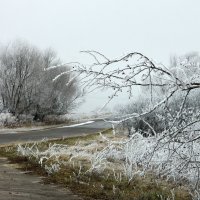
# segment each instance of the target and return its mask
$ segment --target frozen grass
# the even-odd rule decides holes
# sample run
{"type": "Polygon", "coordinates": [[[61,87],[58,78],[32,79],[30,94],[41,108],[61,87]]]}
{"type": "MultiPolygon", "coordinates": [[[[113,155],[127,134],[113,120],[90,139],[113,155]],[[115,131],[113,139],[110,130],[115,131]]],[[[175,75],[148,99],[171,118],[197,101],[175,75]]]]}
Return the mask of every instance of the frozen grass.
{"type": "Polygon", "coordinates": [[[114,136],[110,130],[101,134],[97,134],[80,137],[68,138],[68,139],[52,141],[51,142],[45,141],[38,143],[22,145],[18,145],[14,151],[13,148],[6,148],[0,153],[8,155],[13,161],[19,161],[25,164],[23,168],[29,171],[36,171],[40,174],[49,177],[44,181],[49,182],[60,183],[69,187],[75,192],[81,193],[83,196],[101,199],[135,199],[139,200],[146,199],[178,199],[183,200],[192,198],[188,190],[188,181],[186,182],[174,179],[158,173],[158,166],[155,158],[164,160],[163,153],[155,155],[151,160],[145,160],[153,148],[154,146],[155,138],[153,139],[143,138],[140,134],[135,134],[132,138],[128,138],[125,136],[114,136]],[[17,150],[18,156],[13,152],[17,150]]]}

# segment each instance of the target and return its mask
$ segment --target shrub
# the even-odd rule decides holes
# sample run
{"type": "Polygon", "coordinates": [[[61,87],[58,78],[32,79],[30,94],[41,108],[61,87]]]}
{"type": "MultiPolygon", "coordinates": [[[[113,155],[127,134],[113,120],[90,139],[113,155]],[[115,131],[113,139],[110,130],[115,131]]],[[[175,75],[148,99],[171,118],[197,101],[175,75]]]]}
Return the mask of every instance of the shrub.
{"type": "Polygon", "coordinates": [[[14,117],[11,113],[5,112],[7,113],[0,113],[0,126],[5,126],[6,127],[10,126],[14,126],[14,123],[15,125],[17,121],[15,115],[14,117]]]}

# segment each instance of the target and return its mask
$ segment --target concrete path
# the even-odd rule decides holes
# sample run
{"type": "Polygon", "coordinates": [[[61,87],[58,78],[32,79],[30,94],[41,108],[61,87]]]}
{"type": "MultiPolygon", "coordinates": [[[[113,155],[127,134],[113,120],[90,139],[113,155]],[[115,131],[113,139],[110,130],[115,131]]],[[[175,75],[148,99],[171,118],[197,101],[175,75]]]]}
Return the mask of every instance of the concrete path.
{"type": "Polygon", "coordinates": [[[6,158],[1,158],[0,156],[0,200],[81,200],[81,198],[76,195],[74,195],[71,191],[67,189],[61,188],[59,186],[51,185],[45,185],[41,183],[41,178],[34,175],[30,175],[26,173],[16,169],[14,165],[10,164],[6,158]]]}

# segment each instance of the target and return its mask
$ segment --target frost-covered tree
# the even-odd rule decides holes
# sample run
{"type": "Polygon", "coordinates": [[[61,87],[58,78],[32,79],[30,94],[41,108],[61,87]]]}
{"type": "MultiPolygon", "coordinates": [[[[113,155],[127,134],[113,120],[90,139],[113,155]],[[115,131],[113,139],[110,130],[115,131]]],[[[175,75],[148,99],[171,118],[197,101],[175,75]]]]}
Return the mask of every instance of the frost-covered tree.
{"type": "MultiPolygon", "coordinates": [[[[169,180],[175,180],[182,181],[186,180],[190,182],[193,189],[196,189],[196,194],[199,194],[200,168],[200,158],[199,154],[200,132],[199,128],[200,120],[200,111],[198,105],[194,106],[192,102],[196,102],[195,98],[198,98],[200,89],[199,64],[199,55],[180,58],[175,60],[173,67],[168,68],[160,64],[156,64],[150,59],[144,55],[138,52],[130,53],[118,59],[110,59],[98,52],[94,51],[85,51],[94,58],[94,63],[88,66],[77,63],[70,64],[74,69],[65,73],[75,72],[81,77],[83,90],[91,91],[95,89],[106,88],[110,88],[113,92],[109,95],[108,104],[116,96],[127,92],[130,98],[134,98],[135,89],[139,87],[144,89],[148,100],[143,108],[139,110],[135,109],[130,112],[121,114],[114,120],[110,122],[114,124],[120,124],[129,120],[133,120],[142,119],[143,123],[153,134],[149,134],[150,137],[144,138],[140,132],[133,131],[132,136],[126,141],[118,142],[124,147],[125,157],[125,173],[132,179],[135,174],[143,174],[147,171],[151,173],[154,172],[158,175],[169,180]],[[156,129],[147,119],[153,114],[158,118],[159,122],[165,124],[161,129],[156,129]]],[[[111,151],[113,155],[113,147],[114,143],[110,142],[111,151]]]]}
{"type": "Polygon", "coordinates": [[[64,86],[68,81],[72,74],[67,74],[60,79],[52,83],[53,78],[64,71],[69,70],[69,68],[65,67],[46,72],[45,69],[53,65],[58,65],[60,61],[52,50],[48,50],[42,51],[33,46],[21,41],[16,41],[6,46],[1,47],[0,56],[0,92],[3,108],[4,109],[17,116],[23,114],[29,114],[33,115],[35,119],[41,119],[48,114],[61,114],[69,112],[75,105],[76,101],[75,101],[79,96],[78,87],[78,83],[76,79],[68,86],[64,86]]]}
{"type": "MultiPolygon", "coordinates": [[[[183,98],[183,92],[179,90],[165,105],[165,109],[162,108],[138,118],[134,118],[123,122],[122,125],[130,131],[133,126],[137,131],[140,130],[144,135],[148,135],[149,131],[152,136],[153,132],[149,130],[149,126],[145,123],[147,122],[153,127],[155,131],[160,133],[167,127],[169,127],[170,121],[168,116],[175,116],[179,111],[180,107],[180,103],[183,98]]],[[[175,56],[171,57],[169,69],[180,81],[189,83],[194,81],[198,81],[199,76],[200,72],[200,57],[198,53],[189,53],[179,57],[175,56]]],[[[153,88],[154,98],[147,94],[149,94],[151,87],[149,84],[149,87],[142,87],[139,97],[133,100],[130,104],[118,107],[118,113],[123,114],[140,113],[148,107],[151,101],[158,101],[158,99],[163,99],[168,92],[166,87],[159,87],[153,88]]],[[[192,90],[185,101],[185,109],[191,112],[185,112],[183,117],[179,116],[179,124],[182,120],[186,122],[186,121],[190,120],[192,114],[197,112],[200,108],[200,103],[199,98],[200,94],[200,90],[192,90]]],[[[161,79],[157,77],[154,77],[154,81],[157,81],[157,83],[163,83],[167,81],[165,79],[161,79]]],[[[147,83],[147,81],[144,82],[147,83]]]]}

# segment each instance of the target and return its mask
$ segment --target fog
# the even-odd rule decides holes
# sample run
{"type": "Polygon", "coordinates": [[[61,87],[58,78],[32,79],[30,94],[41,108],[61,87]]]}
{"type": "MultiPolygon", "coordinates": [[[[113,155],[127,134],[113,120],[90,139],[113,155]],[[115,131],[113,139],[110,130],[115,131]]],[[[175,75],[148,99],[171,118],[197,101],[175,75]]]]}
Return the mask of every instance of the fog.
{"type": "MultiPolygon", "coordinates": [[[[89,56],[80,53],[81,50],[96,50],[111,58],[119,57],[133,51],[138,51],[153,59],[157,63],[161,62],[167,66],[170,56],[175,54],[180,55],[192,51],[200,51],[200,47],[198,42],[200,33],[200,11],[199,13],[200,3],[198,0],[153,0],[151,1],[143,0],[138,1],[132,0],[43,0],[0,0],[0,23],[1,27],[0,36],[0,43],[3,44],[16,39],[23,39],[43,49],[50,47],[54,49],[64,62],[78,61],[87,64],[91,62],[89,56]]],[[[104,104],[107,99],[107,92],[103,91],[96,91],[95,94],[91,94],[86,98],[85,103],[76,111],[81,112],[88,112],[100,107],[104,104]]],[[[123,102],[127,102],[127,96],[123,95],[112,103],[110,107],[123,102]]]]}

